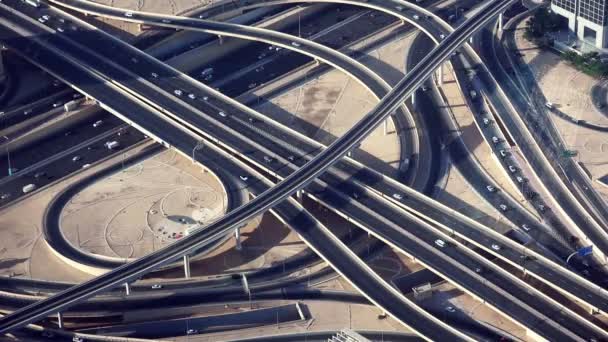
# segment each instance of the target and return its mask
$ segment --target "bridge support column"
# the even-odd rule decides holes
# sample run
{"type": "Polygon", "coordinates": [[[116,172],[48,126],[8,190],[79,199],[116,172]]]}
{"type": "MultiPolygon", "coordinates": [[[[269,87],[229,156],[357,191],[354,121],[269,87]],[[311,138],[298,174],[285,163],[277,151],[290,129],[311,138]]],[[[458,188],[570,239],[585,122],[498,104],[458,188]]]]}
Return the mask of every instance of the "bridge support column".
{"type": "Polygon", "coordinates": [[[218,35],[219,43],[219,45],[223,45],[224,41],[224,37],[220,35],[218,35]]]}
{"type": "Polygon", "coordinates": [[[388,122],[389,118],[385,119],[383,123],[383,127],[384,135],[386,136],[388,133],[388,122]]]}
{"type": "Polygon", "coordinates": [[[321,63],[319,59],[315,59],[314,62],[315,62],[315,66],[319,66],[321,63]]]}
{"type": "Polygon", "coordinates": [[[474,39],[473,38],[475,37],[471,36],[469,39],[469,43],[472,44],[474,43],[474,39]]]}
{"type": "Polygon", "coordinates": [[[242,250],[241,238],[240,229],[241,228],[237,228],[235,231],[235,235],[236,249],[238,251],[242,250]]]}
{"type": "Polygon", "coordinates": [[[438,69],[437,72],[437,84],[440,86],[442,86],[443,82],[443,71],[444,67],[443,66],[444,64],[442,63],[438,69]]]}
{"type": "Polygon", "coordinates": [[[502,31],[503,29],[503,13],[500,13],[498,19],[498,27],[499,31],[502,31]]]}
{"type": "Polygon", "coordinates": [[[61,330],[62,329],[64,328],[63,317],[62,313],[60,312],[57,313],[57,318],[58,326],[61,330]]]}
{"type": "Polygon", "coordinates": [[[411,96],[411,101],[412,105],[415,105],[415,92],[417,91],[414,91],[411,96]]]}
{"type": "Polygon", "coordinates": [[[130,285],[128,282],[124,284],[125,286],[125,293],[127,296],[131,294],[131,290],[130,285]]]}
{"type": "Polygon", "coordinates": [[[296,198],[299,203],[302,203],[303,194],[303,190],[298,190],[296,193],[296,198]]]}
{"type": "Polygon", "coordinates": [[[184,255],[183,257],[184,271],[185,277],[186,279],[190,279],[191,275],[190,268],[190,260],[189,255],[184,255]]]}

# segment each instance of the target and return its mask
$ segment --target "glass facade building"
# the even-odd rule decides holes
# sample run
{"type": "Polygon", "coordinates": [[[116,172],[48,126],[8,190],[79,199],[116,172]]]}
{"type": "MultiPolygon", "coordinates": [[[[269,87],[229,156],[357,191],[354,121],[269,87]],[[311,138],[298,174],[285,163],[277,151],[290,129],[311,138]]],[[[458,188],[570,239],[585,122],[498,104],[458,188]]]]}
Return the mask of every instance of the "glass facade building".
{"type": "Polygon", "coordinates": [[[554,12],[568,19],[568,25],[571,31],[575,33],[579,39],[586,41],[593,44],[599,48],[605,48],[607,44],[606,39],[608,36],[606,27],[608,26],[607,15],[607,6],[608,0],[552,0],[551,7],[554,12]]]}

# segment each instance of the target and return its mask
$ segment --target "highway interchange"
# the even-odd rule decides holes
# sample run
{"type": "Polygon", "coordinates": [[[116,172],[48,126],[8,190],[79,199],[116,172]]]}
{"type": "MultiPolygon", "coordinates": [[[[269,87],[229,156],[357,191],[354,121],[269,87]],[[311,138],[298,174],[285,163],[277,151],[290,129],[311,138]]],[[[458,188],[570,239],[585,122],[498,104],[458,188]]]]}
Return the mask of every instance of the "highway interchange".
{"type": "MultiPolygon", "coordinates": [[[[303,208],[291,195],[307,196],[338,213],[398,251],[416,259],[441,277],[547,340],[599,340],[607,338],[606,332],[585,314],[572,310],[518,278],[488,259],[497,258],[523,271],[600,314],[607,312],[608,295],[602,287],[579,275],[565,264],[564,259],[574,249],[554,229],[540,222],[506,193],[488,194],[485,179],[476,186],[477,191],[497,207],[506,202],[512,208],[507,215],[520,227],[525,223],[533,229],[531,235],[542,243],[512,240],[414,190],[426,188],[430,179],[419,176],[431,164],[431,158],[412,158],[411,151],[430,151],[428,135],[403,135],[401,143],[410,163],[404,185],[356,162],[357,147],[364,137],[390,117],[403,128],[415,122],[411,112],[402,104],[449,58],[456,65],[474,62],[477,77],[467,81],[488,96],[492,108],[473,109],[478,112],[491,111],[509,127],[518,127],[518,122],[505,123],[512,111],[500,90],[489,91],[496,83],[470,46],[460,48],[474,33],[511,5],[513,1],[491,1],[454,31],[444,21],[415,5],[398,1],[345,1],[388,12],[419,27],[439,44],[392,89],[376,74],[352,58],[317,43],[291,35],[246,26],[179,17],[132,12],[127,18],[124,10],[76,0],[51,0],[52,17],[60,16],[77,28],[76,33],[59,34],[51,27],[35,23],[40,10],[15,0],[2,2],[2,42],[88,97],[94,99],[104,108],[151,137],[208,167],[216,162],[226,174],[247,176],[244,182],[254,198],[198,232],[178,241],[169,247],[121,266],[101,276],[16,311],[0,321],[2,331],[7,332],[69,308],[103,291],[129,282],[195,251],[210,250],[235,227],[264,211],[271,210],[300,235],[304,242],[375,305],[422,337],[431,340],[468,340],[475,339],[438,319],[401,294],[374,272],[333,233],[303,208]],[[63,11],[63,7],[110,18],[260,41],[301,53],[343,71],[362,84],[380,100],[379,104],[346,134],[325,146],[272,120],[105,33],[63,11]],[[433,245],[439,238],[451,246],[441,250],[433,245]],[[96,50],[85,47],[93,41],[109,48],[96,50]],[[202,140],[205,147],[205,154],[193,153],[202,140]],[[114,55],[114,49],[123,49],[125,54],[114,55]],[[14,38],[15,34],[33,39],[14,38]]],[[[553,183],[547,186],[558,193],[555,200],[566,214],[566,226],[579,227],[601,252],[605,250],[601,200],[591,191],[589,202],[580,201],[550,175],[556,171],[530,156],[534,169],[553,183]],[[596,209],[587,210],[590,202],[596,209]],[[581,225],[592,218],[594,223],[581,225]]],[[[474,161],[467,158],[468,153],[462,143],[450,143],[450,155],[464,157],[460,167],[476,173],[471,178],[490,179],[474,161]]],[[[437,103],[443,101],[431,83],[431,90],[418,95],[422,102],[437,103]]],[[[509,129],[510,133],[517,142],[528,133],[509,129]]],[[[455,123],[448,121],[444,123],[449,131],[455,123]]],[[[464,94],[472,87],[463,85],[464,94]]],[[[537,152],[530,146],[530,155],[537,152]]]]}

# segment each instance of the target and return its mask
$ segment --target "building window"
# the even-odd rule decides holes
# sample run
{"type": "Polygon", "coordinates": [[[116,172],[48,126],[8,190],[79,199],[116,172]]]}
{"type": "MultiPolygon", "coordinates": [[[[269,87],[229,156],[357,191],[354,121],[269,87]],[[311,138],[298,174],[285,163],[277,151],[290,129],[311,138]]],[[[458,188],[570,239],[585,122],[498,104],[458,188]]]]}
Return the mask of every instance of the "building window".
{"type": "Polygon", "coordinates": [[[596,40],[596,31],[588,27],[584,27],[584,29],[583,36],[585,40],[595,44],[596,40]]]}

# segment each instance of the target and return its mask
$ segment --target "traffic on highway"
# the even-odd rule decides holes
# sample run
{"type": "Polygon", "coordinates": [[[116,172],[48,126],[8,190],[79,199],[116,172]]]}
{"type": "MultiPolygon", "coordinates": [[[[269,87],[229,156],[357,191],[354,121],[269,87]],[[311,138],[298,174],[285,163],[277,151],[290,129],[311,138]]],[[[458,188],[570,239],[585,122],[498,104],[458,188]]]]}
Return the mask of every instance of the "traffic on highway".
{"type": "MultiPolygon", "coordinates": [[[[559,147],[560,131],[553,129],[550,140],[531,132],[525,123],[532,111],[545,112],[525,91],[543,91],[531,76],[517,89],[494,52],[506,21],[554,7],[506,0],[478,1],[223,1],[168,13],[139,4],[135,10],[88,0],[5,0],[0,3],[0,41],[6,56],[30,64],[44,79],[53,78],[54,93],[40,92],[29,101],[0,111],[4,133],[0,206],[7,224],[26,227],[22,209],[30,206],[45,244],[21,243],[29,251],[29,269],[20,270],[20,261],[8,264],[0,304],[8,314],[0,319],[0,333],[12,338],[65,336],[75,341],[114,339],[117,334],[143,340],[177,336],[228,341],[241,332],[263,340],[283,328],[330,326],[354,341],[374,340],[375,333],[343,330],[342,321],[373,315],[371,326],[381,332],[393,320],[400,331],[428,340],[506,340],[593,341],[608,340],[604,201],[601,191],[569,160],[551,157],[559,147]],[[359,294],[380,311],[351,311],[351,297],[328,295],[325,302],[315,302],[308,291],[328,283],[359,294]],[[417,277],[417,269],[428,270],[445,282],[412,280],[413,288],[403,293],[395,287],[397,277],[417,277]],[[271,293],[303,287],[292,312],[286,312],[271,293]],[[152,300],[149,312],[128,326],[122,313],[152,300]],[[47,269],[59,268],[50,278],[35,260],[45,253],[55,259],[47,269]],[[348,306],[349,315],[317,316],[327,303],[337,312],[348,306]],[[149,332],[149,323],[178,318],[165,328],[149,332]],[[186,304],[192,301],[218,303],[216,308],[186,304]],[[245,311],[253,314],[231,315],[232,304],[245,311]],[[94,318],[88,325],[80,318],[83,309],[94,318]],[[147,48],[139,49],[135,33],[139,33],[147,48]],[[276,225],[288,228],[276,241],[276,225]],[[190,182],[213,181],[206,189],[190,182]],[[117,309],[100,310],[105,300],[117,309]],[[112,184],[113,174],[123,174],[117,184],[112,184]]],[[[8,238],[2,253],[15,254],[8,238]]],[[[514,45],[498,53],[509,56],[514,45]]],[[[7,84],[19,73],[12,69],[7,84]]]]}

